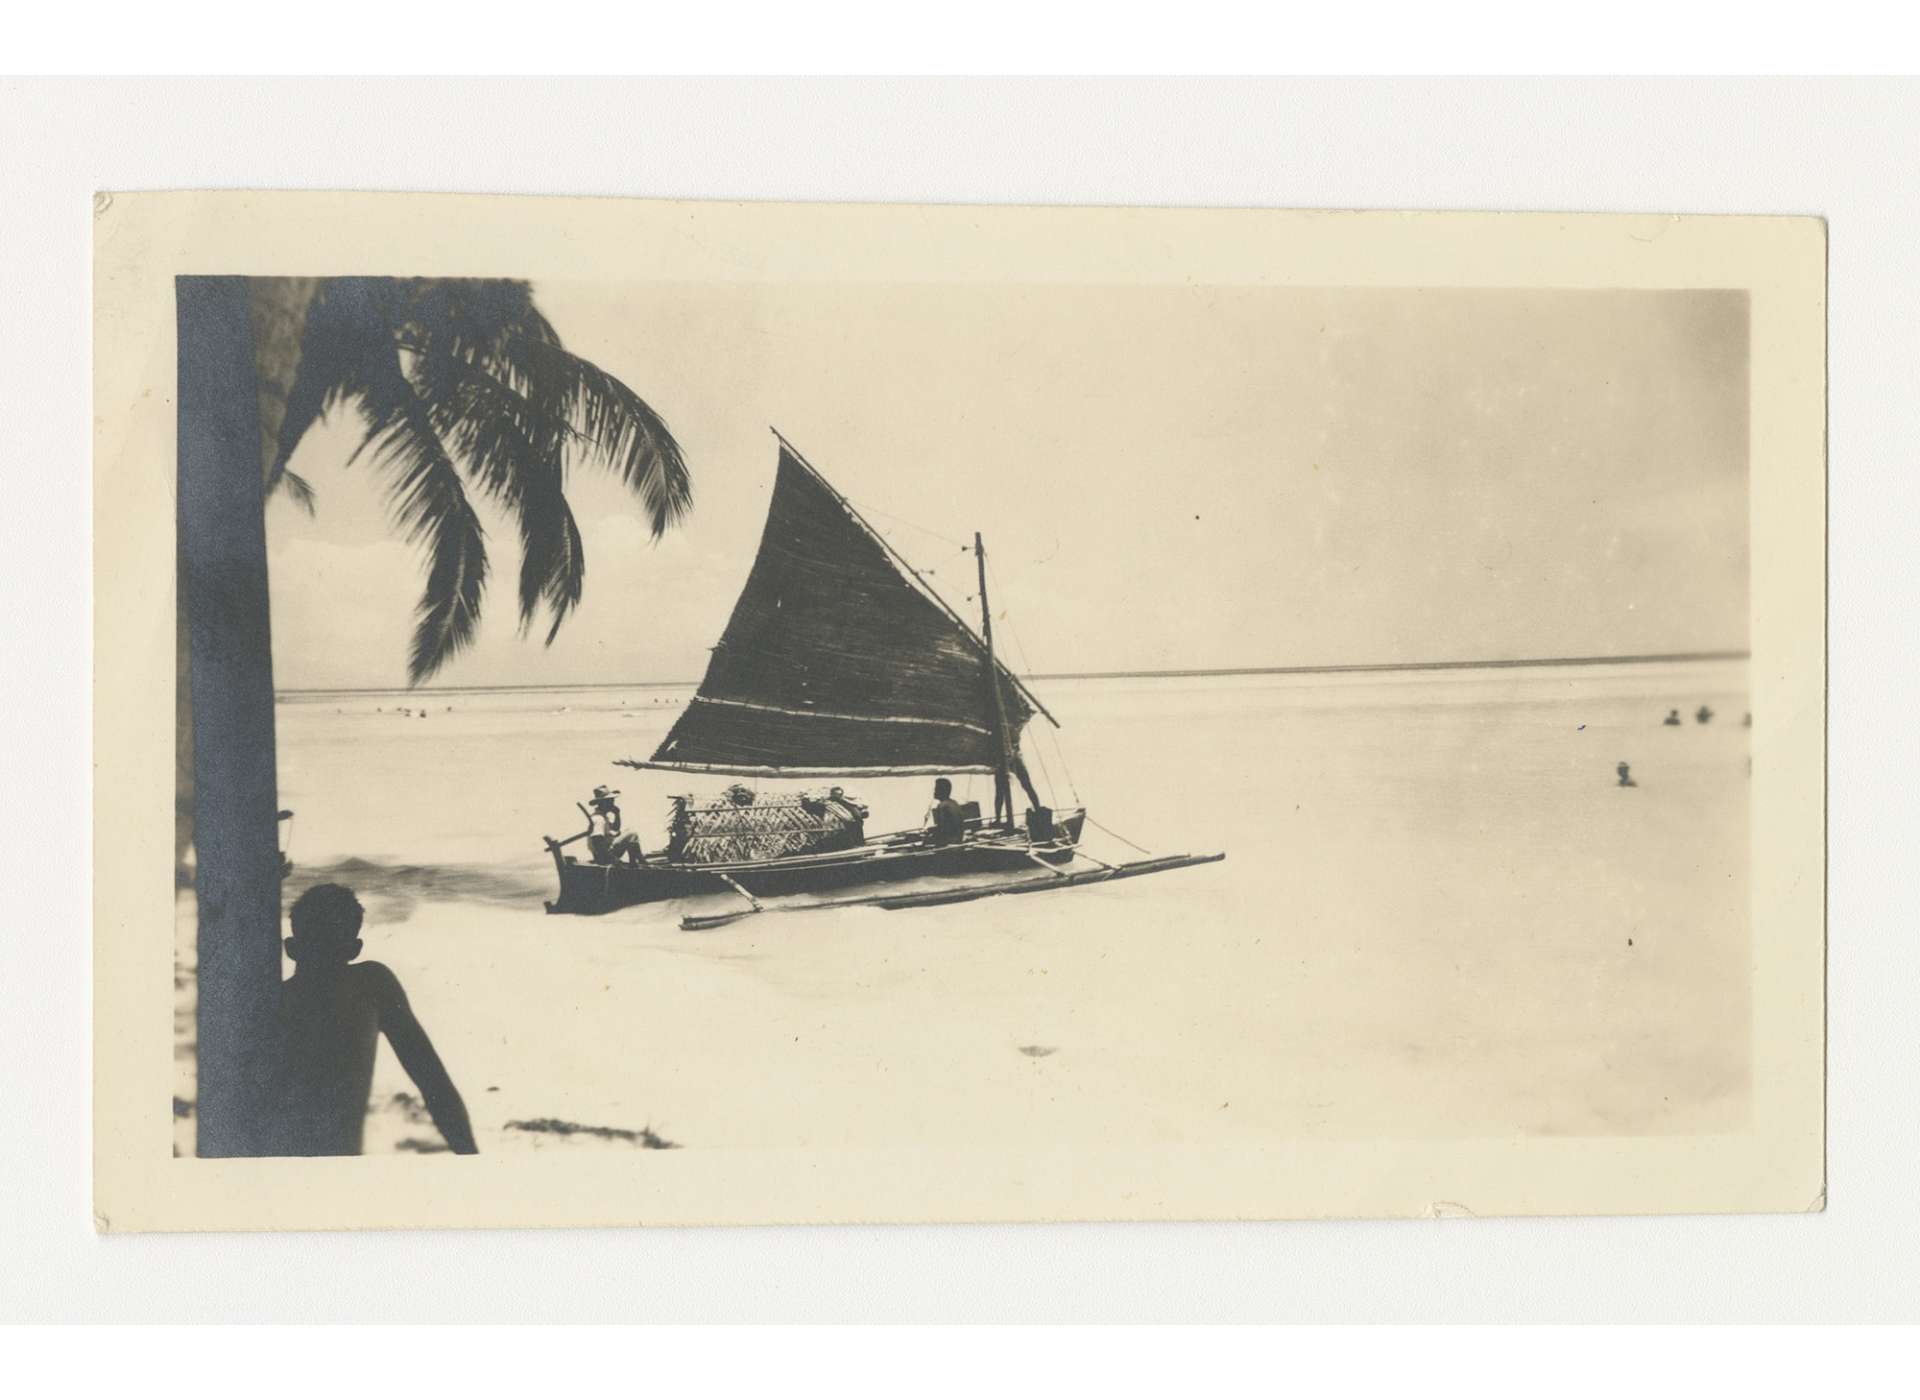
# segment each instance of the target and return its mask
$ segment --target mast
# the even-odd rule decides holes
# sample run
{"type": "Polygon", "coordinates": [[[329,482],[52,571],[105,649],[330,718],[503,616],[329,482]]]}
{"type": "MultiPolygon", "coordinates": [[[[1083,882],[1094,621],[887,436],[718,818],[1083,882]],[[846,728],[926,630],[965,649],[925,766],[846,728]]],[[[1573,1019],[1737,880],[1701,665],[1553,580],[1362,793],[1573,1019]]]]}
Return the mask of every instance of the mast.
{"type": "Polygon", "coordinates": [[[982,634],[986,649],[986,676],[992,700],[990,719],[996,748],[995,786],[997,819],[1001,794],[1007,794],[1011,822],[1010,747],[1003,701],[999,684],[999,670],[995,658],[982,535],[976,530],[974,542],[983,625],[982,634]]]}

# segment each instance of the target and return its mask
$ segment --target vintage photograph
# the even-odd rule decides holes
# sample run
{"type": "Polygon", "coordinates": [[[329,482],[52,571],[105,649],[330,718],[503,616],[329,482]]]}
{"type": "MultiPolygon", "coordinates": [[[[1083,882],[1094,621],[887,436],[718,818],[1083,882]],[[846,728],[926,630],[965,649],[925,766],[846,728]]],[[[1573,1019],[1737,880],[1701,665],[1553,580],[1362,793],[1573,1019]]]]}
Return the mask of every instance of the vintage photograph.
{"type": "MultiPolygon", "coordinates": [[[[176,537],[171,1141],[174,1160],[363,1158],[621,1158],[639,1173],[794,1152],[1085,1157],[1121,1149],[1350,1159],[1366,1146],[1735,1140],[1756,1124],[1755,757],[1770,701],[1755,673],[1755,293],[1746,285],[1510,285],[1168,278],[669,276],[636,254],[629,275],[551,263],[423,276],[415,259],[348,272],[203,268],[170,276],[176,537]]],[[[1184,1214],[1177,1186],[1142,1213],[1184,1214]]]]}

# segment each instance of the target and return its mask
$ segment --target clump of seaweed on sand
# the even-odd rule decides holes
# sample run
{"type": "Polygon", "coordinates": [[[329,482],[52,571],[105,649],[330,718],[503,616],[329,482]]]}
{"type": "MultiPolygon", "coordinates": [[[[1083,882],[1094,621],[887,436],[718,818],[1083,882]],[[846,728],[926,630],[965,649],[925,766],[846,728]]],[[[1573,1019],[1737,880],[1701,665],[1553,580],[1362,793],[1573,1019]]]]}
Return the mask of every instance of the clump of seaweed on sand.
{"type": "Polygon", "coordinates": [[[431,1124],[432,1119],[423,1102],[418,1096],[406,1091],[395,1091],[387,1102],[386,1107],[391,1110],[396,1110],[406,1122],[418,1124],[431,1124]]]}
{"type": "Polygon", "coordinates": [[[677,1149],[680,1145],[666,1139],[647,1126],[637,1130],[580,1124],[552,1118],[540,1118],[531,1120],[514,1120],[504,1124],[507,1130],[569,1137],[581,1135],[622,1142],[649,1149],[677,1149]]]}

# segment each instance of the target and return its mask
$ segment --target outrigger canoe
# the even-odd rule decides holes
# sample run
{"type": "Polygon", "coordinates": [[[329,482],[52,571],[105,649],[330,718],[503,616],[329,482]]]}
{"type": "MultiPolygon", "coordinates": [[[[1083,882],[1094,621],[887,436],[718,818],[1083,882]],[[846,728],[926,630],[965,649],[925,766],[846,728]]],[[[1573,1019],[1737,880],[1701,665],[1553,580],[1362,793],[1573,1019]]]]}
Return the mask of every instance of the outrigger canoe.
{"type": "Polygon", "coordinates": [[[892,833],[846,849],[763,859],[698,863],[672,860],[665,850],[648,854],[644,864],[592,862],[565,853],[566,847],[585,838],[586,832],[549,845],[559,876],[560,897],[547,905],[549,913],[601,913],[630,905],[673,898],[729,893],[774,897],[928,878],[1020,874],[1071,862],[1084,822],[1084,810],[1058,814],[1058,838],[1034,842],[1027,832],[999,830],[973,819],[959,843],[933,846],[925,831],[892,833]]]}
{"type": "MultiPolygon", "coordinates": [[[[666,846],[644,853],[612,846],[585,807],[589,829],[563,839],[544,838],[560,883],[549,913],[596,914],[644,902],[732,891],[758,909],[758,898],[953,876],[1061,875],[1075,857],[1088,816],[1084,806],[1055,811],[1040,800],[1020,752],[1021,729],[1037,714],[1058,725],[1043,703],[995,656],[984,543],[973,536],[982,626],[975,631],[777,431],[779,451],[774,492],[756,560],[697,691],[651,757],[614,760],[630,768],[762,780],[994,774],[994,818],[967,803],[958,829],[941,841],[928,829],[866,837],[866,809],[837,786],[824,793],[764,794],[737,781],[718,797],[674,796],[666,846]],[[1022,820],[1014,821],[1016,779],[1030,802],[1022,820]]],[[[1221,857],[1181,856],[1099,869],[1144,874],[1221,857]]],[[[944,891],[942,899],[973,897],[962,887],[944,891]]]]}

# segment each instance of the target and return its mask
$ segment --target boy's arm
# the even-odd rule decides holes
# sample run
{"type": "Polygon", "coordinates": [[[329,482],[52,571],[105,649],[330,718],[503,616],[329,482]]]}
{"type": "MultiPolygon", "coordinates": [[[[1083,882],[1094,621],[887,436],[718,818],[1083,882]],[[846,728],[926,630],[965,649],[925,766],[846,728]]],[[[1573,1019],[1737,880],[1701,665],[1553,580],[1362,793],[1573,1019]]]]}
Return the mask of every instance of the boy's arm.
{"type": "Polygon", "coordinates": [[[463,1101],[425,1031],[413,1013],[396,979],[393,983],[393,994],[381,1012],[381,1025],[400,1062],[421,1093],[423,1101],[436,1127],[455,1154],[478,1154],[469,1118],[463,1101]]]}

